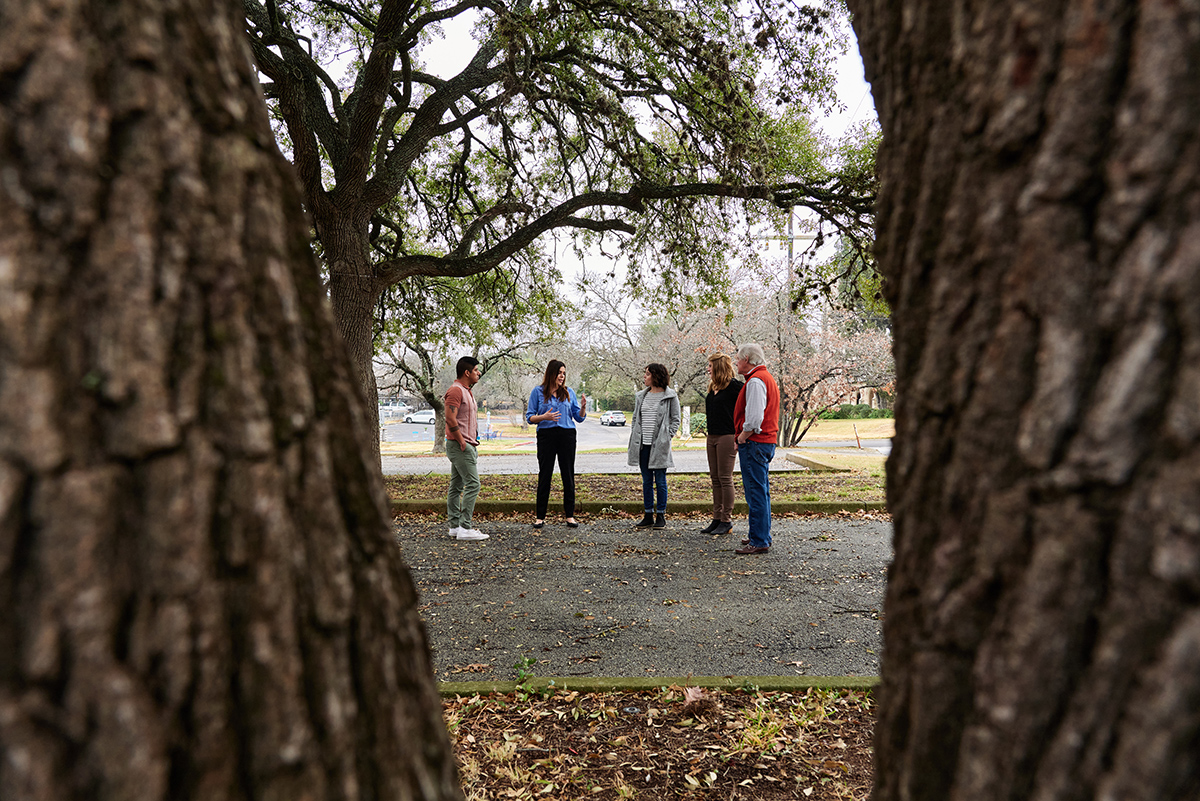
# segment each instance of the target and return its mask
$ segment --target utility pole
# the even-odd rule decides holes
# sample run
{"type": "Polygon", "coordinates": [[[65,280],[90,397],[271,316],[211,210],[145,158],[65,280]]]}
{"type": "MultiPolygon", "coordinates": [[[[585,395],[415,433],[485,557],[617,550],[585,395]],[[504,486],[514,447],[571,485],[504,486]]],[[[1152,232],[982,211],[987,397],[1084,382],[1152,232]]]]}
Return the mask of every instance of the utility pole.
{"type": "Polygon", "coordinates": [[[755,237],[757,239],[769,241],[775,240],[786,241],[788,250],[787,267],[787,288],[790,295],[794,274],[794,245],[797,240],[812,241],[817,237],[813,234],[794,234],[794,209],[789,208],[789,212],[786,235],[768,235],[755,237]]]}

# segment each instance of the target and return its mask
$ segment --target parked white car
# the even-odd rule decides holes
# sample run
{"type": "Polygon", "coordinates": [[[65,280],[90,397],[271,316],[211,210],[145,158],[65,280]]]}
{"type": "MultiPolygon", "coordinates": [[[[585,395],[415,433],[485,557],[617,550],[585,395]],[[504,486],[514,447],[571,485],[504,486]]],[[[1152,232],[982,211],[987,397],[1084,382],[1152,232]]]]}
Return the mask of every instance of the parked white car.
{"type": "Polygon", "coordinates": [[[603,412],[600,416],[600,424],[603,426],[626,426],[626,419],[622,411],[611,410],[603,412]]]}
{"type": "Polygon", "coordinates": [[[433,424],[435,421],[436,413],[433,409],[423,410],[407,413],[404,418],[405,423],[410,423],[433,424]]]}
{"type": "Polygon", "coordinates": [[[400,404],[402,405],[383,405],[379,406],[379,410],[380,418],[388,420],[395,418],[401,418],[412,410],[411,406],[400,404]]]}

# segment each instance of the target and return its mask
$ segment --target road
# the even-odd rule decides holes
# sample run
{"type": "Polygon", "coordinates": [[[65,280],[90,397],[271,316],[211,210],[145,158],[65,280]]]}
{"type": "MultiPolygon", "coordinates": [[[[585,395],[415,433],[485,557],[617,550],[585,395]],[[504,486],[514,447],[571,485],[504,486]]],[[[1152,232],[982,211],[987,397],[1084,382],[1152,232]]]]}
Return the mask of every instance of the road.
{"type": "MultiPolygon", "coordinates": [[[[590,415],[583,422],[577,424],[578,434],[577,446],[580,450],[601,449],[626,446],[629,436],[629,426],[600,426],[597,415],[590,415]]],[[[408,442],[433,441],[434,426],[415,423],[391,422],[384,426],[384,441],[395,442],[408,442]]],[[[487,418],[481,417],[479,421],[480,431],[486,430],[487,418]]],[[[531,426],[528,439],[532,443],[536,439],[531,426]]]]}
{"type": "MultiPolygon", "coordinates": [[[[578,428],[576,473],[637,473],[639,468],[628,465],[625,451],[629,438],[629,427],[614,427],[600,426],[598,420],[590,416],[578,428]],[[586,453],[606,449],[616,450],[608,453],[586,453]]],[[[531,428],[529,436],[510,453],[479,456],[479,470],[481,474],[525,474],[538,472],[534,452],[536,439],[531,428]]],[[[449,462],[444,456],[431,454],[397,456],[384,454],[382,461],[384,474],[445,474],[449,472],[449,462]]],[[[386,442],[432,441],[433,426],[401,424],[386,425],[386,442]]],[[[675,472],[708,472],[706,453],[702,447],[695,449],[675,449],[675,472]]],[[[856,447],[853,440],[841,442],[802,442],[797,449],[810,452],[833,448],[856,447]]],[[[779,449],[770,468],[775,471],[803,469],[784,458],[785,449],[779,449]]],[[[891,440],[862,440],[862,447],[886,454],[891,450],[891,440]]]]}

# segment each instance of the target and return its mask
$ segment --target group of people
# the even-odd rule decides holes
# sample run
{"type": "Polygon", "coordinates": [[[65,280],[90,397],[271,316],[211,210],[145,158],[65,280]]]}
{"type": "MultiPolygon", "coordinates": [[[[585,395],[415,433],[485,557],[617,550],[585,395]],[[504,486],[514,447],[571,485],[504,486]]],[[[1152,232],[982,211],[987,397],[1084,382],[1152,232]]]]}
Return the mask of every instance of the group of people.
{"type": "MultiPolygon", "coordinates": [[[[720,352],[708,358],[709,383],[705,403],[707,426],[706,448],[713,495],[712,520],[701,532],[720,536],[731,532],[734,498],[733,471],[739,455],[748,515],[748,535],[734,552],[742,555],[767,553],[771,545],[769,466],[775,451],[780,399],[777,384],[767,369],[761,346],[750,343],[739,348],[734,359],[720,352]]],[[[569,529],[580,526],[575,517],[575,481],[576,425],[587,418],[587,398],[566,385],[566,364],[554,358],[548,364],[541,384],[531,391],[525,414],[526,421],[537,426],[538,480],[534,529],[545,526],[553,472],[557,461],[563,484],[563,516],[569,529]]],[[[669,371],[663,364],[651,363],[644,368],[643,387],[635,396],[628,448],[628,464],[638,466],[642,477],[644,515],[634,528],[666,529],[667,489],[666,470],[674,466],[671,443],[682,422],[678,393],[669,386],[669,371]]],[[[473,527],[472,514],[478,493],[476,405],[471,390],[481,377],[478,360],[468,356],[458,360],[457,378],[445,395],[446,447],[451,469],[447,514],[450,537],[462,540],[487,540],[488,535],[473,527]]]]}

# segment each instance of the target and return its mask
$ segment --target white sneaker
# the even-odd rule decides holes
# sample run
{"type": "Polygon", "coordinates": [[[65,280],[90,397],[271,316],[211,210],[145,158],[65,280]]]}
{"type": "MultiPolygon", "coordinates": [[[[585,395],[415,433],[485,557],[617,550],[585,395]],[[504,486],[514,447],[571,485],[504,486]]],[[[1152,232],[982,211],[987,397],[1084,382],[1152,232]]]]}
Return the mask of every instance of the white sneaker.
{"type": "Polygon", "coordinates": [[[477,529],[472,529],[460,528],[456,536],[457,540],[484,540],[489,538],[489,535],[477,529]]]}
{"type": "Polygon", "coordinates": [[[448,533],[449,538],[453,539],[457,539],[459,534],[464,530],[460,527],[450,527],[448,533]]]}

